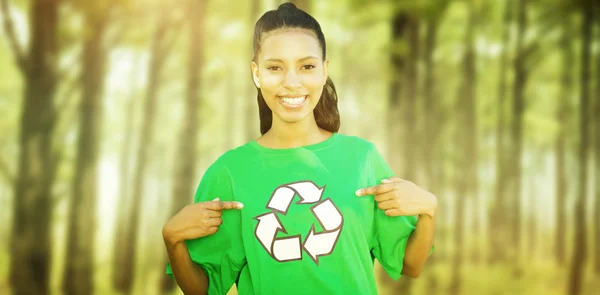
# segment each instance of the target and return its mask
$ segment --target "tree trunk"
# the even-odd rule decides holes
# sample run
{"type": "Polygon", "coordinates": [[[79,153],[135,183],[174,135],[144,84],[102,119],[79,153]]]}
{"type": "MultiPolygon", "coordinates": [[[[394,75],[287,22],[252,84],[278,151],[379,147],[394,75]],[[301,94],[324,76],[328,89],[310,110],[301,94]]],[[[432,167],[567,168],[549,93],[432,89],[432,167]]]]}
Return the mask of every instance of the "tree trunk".
{"type": "Polygon", "coordinates": [[[437,32],[439,24],[437,20],[431,20],[427,25],[426,42],[424,52],[424,59],[425,69],[424,77],[425,81],[423,101],[424,105],[423,112],[425,134],[430,135],[423,138],[423,161],[426,178],[429,188],[433,191],[433,183],[435,179],[434,172],[434,164],[433,160],[434,148],[436,147],[437,133],[436,117],[437,105],[435,102],[435,67],[432,58],[436,45],[437,32]]]}
{"type": "Polygon", "coordinates": [[[470,258],[475,261],[479,260],[481,255],[478,240],[480,236],[481,213],[479,214],[479,200],[477,191],[478,181],[477,173],[478,167],[478,131],[476,85],[477,87],[476,54],[474,40],[475,38],[477,22],[477,11],[474,3],[471,3],[469,22],[465,42],[466,46],[466,50],[464,58],[464,67],[465,83],[464,87],[465,113],[465,123],[464,127],[466,134],[465,152],[468,157],[468,161],[464,162],[467,169],[466,175],[468,183],[467,193],[473,204],[472,208],[473,216],[471,241],[475,247],[472,250],[470,258]]]}
{"type": "Polygon", "coordinates": [[[125,240],[121,241],[117,241],[118,246],[118,250],[116,259],[121,262],[120,266],[114,269],[113,283],[115,290],[129,294],[132,290],[135,276],[135,263],[138,235],[140,214],[142,199],[144,176],[145,169],[149,159],[148,155],[150,146],[152,145],[155,119],[156,102],[161,83],[161,74],[167,54],[165,48],[164,40],[168,30],[169,23],[165,14],[161,14],[156,29],[153,39],[149,69],[149,75],[146,94],[142,116],[143,125],[136,159],[134,172],[131,210],[128,215],[128,220],[125,224],[124,234],[125,240]]]}
{"type": "MultiPolygon", "coordinates": [[[[24,78],[24,94],[20,122],[18,170],[15,186],[11,240],[10,245],[10,261],[9,279],[14,295],[37,294],[49,294],[49,274],[51,261],[52,245],[50,237],[51,229],[51,190],[54,180],[56,164],[52,156],[52,136],[55,123],[54,98],[57,85],[57,75],[56,71],[58,58],[57,37],[58,14],[59,0],[36,0],[31,3],[30,17],[29,50],[26,56],[19,50],[14,50],[24,78]]],[[[3,0],[3,10],[7,10],[7,3],[3,0]]],[[[9,22],[9,17],[4,14],[5,22],[9,22]]]]}
{"type": "MultiPolygon", "coordinates": [[[[390,60],[392,67],[392,73],[389,92],[389,107],[390,111],[387,115],[387,123],[391,135],[390,140],[387,144],[388,147],[400,147],[400,150],[388,148],[388,153],[387,158],[390,162],[390,167],[400,175],[399,164],[400,160],[398,155],[402,155],[402,148],[400,138],[403,138],[402,131],[402,123],[400,113],[400,106],[402,99],[402,78],[404,75],[406,57],[393,50],[390,53],[390,60]]],[[[397,12],[392,19],[391,28],[392,34],[390,44],[395,45],[401,43],[404,37],[404,34],[408,24],[408,15],[397,12]]]]}
{"type": "MultiPolygon", "coordinates": [[[[249,76],[247,80],[248,89],[248,93],[244,95],[245,107],[244,116],[246,120],[245,129],[245,142],[248,142],[256,138],[259,132],[258,108],[256,98],[258,89],[254,84],[252,78],[252,74],[250,69],[250,65],[248,65],[248,70],[249,76]]],[[[250,27],[254,28],[256,21],[258,20],[261,6],[259,0],[252,0],[251,4],[250,23],[250,27]]],[[[253,44],[251,44],[250,51],[252,57],[254,53],[253,44]]]]}
{"type": "MultiPolygon", "coordinates": [[[[513,181],[512,192],[512,212],[513,216],[512,229],[512,236],[515,264],[519,270],[521,245],[522,208],[521,189],[522,184],[521,177],[522,147],[523,117],[525,106],[524,96],[528,77],[528,73],[526,67],[526,58],[524,44],[525,33],[527,28],[526,9],[526,0],[518,0],[517,22],[516,55],[514,62],[514,68],[515,74],[514,78],[512,107],[513,119],[511,123],[512,165],[511,177],[513,181]]],[[[519,275],[519,271],[515,274],[519,275]]]]}
{"type": "MultiPolygon", "coordinates": [[[[137,89],[134,78],[129,85],[132,85],[132,91],[131,96],[127,103],[124,114],[126,118],[125,136],[125,140],[120,153],[120,161],[119,174],[120,178],[119,187],[119,199],[117,211],[116,233],[115,235],[112,254],[112,282],[118,281],[117,274],[117,269],[121,266],[122,252],[123,245],[127,238],[125,235],[125,229],[129,227],[125,224],[128,220],[128,213],[131,209],[130,187],[131,181],[130,169],[131,147],[133,143],[134,131],[134,118],[137,93],[137,89]]],[[[136,75],[131,76],[136,78],[136,75]]]]}
{"type": "MultiPolygon", "coordinates": [[[[463,263],[464,257],[463,253],[464,249],[464,241],[465,229],[464,218],[466,202],[466,198],[468,193],[468,182],[466,178],[461,175],[454,174],[454,181],[456,185],[455,220],[455,233],[454,237],[455,247],[452,262],[452,276],[449,289],[449,295],[457,295],[462,293],[461,289],[462,281],[463,263]]],[[[460,158],[459,163],[456,163],[457,167],[461,167],[465,164],[466,155],[461,155],[460,158]]],[[[465,139],[464,131],[459,131],[457,135],[457,139],[464,143],[465,139]]],[[[457,113],[462,112],[461,108],[463,103],[459,101],[457,104],[457,113]]]]}
{"type": "MultiPolygon", "coordinates": [[[[536,202],[537,197],[537,178],[534,167],[543,167],[543,161],[537,161],[532,165],[531,171],[529,175],[528,186],[528,205],[529,209],[528,224],[528,231],[527,235],[528,239],[528,252],[527,256],[530,261],[535,260],[537,252],[537,225],[536,206],[538,202],[536,202]]],[[[535,153],[538,155],[543,155],[543,151],[539,151],[535,153]]],[[[540,156],[533,156],[534,160],[540,156]]]]}
{"type": "MultiPolygon", "coordinates": [[[[179,138],[177,157],[173,178],[173,193],[171,197],[172,201],[171,216],[175,215],[181,209],[193,201],[193,186],[196,180],[194,172],[197,161],[196,157],[199,122],[201,78],[203,64],[205,43],[203,39],[204,34],[206,9],[207,1],[190,1],[190,7],[189,11],[193,13],[190,17],[190,30],[189,55],[186,106],[183,120],[183,124],[179,138]]],[[[175,286],[175,281],[165,274],[161,280],[161,291],[165,293],[173,290],[175,286]]],[[[165,254],[165,264],[169,261],[165,254]]]]}
{"type": "Polygon", "coordinates": [[[223,133],[225,137],[225,146],[224,150],[228,150],[234,148],[236,143],[235,138],[236,133],[234,129],[235,124],[234,120],[237,121],[238,116],[235,115],[236,109],[236,82],[234,78],[235,76],[235,67],[232,63],[229,67],[229,72],[226,76],[225,80],[223,81],[226,85],[225,93],[226,97],[225,99],[226,103],[227,113],[232,115],[229,117],[225,117],[224,120],[225,129],[223,133]]]}
{"type": "MultiPolygon", "coordinates": [[[[388,128],[391,135],[387,144],[388,147],[402,147],[398,144],[402,134],[400,111],[400,106],[402,91],[402,79],[405,66],[405,61],[406,57],[394,50],[390,51],[390,62],[392,66],[392,72],[388,98],[389,112],[386,119],[388,128]]],[[[404,38],[404,34],[408,24],[408,16],[398,11],[394,16],[391,23],[391,38],[390,43],[393,45],[400,44],[404,38]]],[[[398,155],[402,154],[401,150],[388,148],[386,157],[390,162],[390,167],[400,175],[398,162],[399,163],[398,155]]],[[[395,282],[379,267],[379,282],[385,286],[392,286],[395,282]]]]}
{"type": "Polygon", "coordinates": [[[2,214],[0,216],[0,239],[4,241],[10,241],[10,233],[9,228],[11,215],[12,215],[10,211],[11,207],[11,196],[9,190],[12,190],[14,186],[14,182],[10,181],[8,186],[2,186],[0,189],[0,208],[2,214]]]}
{"type": "MultiPolygon", "coordinates": [[[[438,162],[433,161],[439,157],[435,156],[440,152],[438,145],[440,132],[439,131],[440,125],[436,124],[438,110],[439,106],[435,101],[435,89],[436,85],[435,74],[435,66],[433,62],[433,53],[436,47],[437,34],[439,23],[439,15],[430,19],[427,25],[424,60],[425,69],[424,108],[423,114],[425,127],[424,128],[426,136],[423,137],[423,163],[429,191],[439,196],[439,180],[436,179],[436,171],[443,168],[438,162]]],[[[427,286],[427,294],[436,294],[439,288],[439,277],[434,273],[430,273],[427,286]]],[[[437,256],[434,255],[428,259],[427,264],[429,268],[433,267],[437,260],[437,256]]]]}
{"type": "MultiPolygon", "coordinates": [[[[416,145],[418,144],[417,136],[416,123],[418,78],[419,40],[419,20],[413,17],[409,21],[407,28],[407,39],[409,48],[407,68],[404,76],[404,80],[406,87],[401,108],[403,114],[402,118],[405,137],[412,140],[403,140],[404,149],[402,173],[403,177],[412,181],[416,181],[417,173],[415,169],[417,165],[416,157],[417,153],[416,145]]],[[[393,294],[411,294],[412,284],[412,278],[404,276],[399,279],[393,286],[393,294]]]]}
{"type": "MultiPolygon", "coordinates": [[[[574,60],[570,36],[567,32],[564,32],[560,43],[562,60],[561,87],[560,103],[557,109],[556,117],[559,123],[559,129],[556,142],[556,206],[557,222],[555,254],[556,260],[559,265],[565,265],[566,261],[566,215],[567,185],[567,179],[565,165],[565,147],[567,127],[567,112],[570,108],[570,99],[572,91],[572,75],[571,71],[574,60]]],[[[569,22],[565,25],[569,28],[569,22]]]]}
{"type": "Polygon", "coordinates": [[[505,150],[506,146],[505,133],[506,99],[508,70],[507,69],[508,62],[510,27],[512,16],[512,2],[508,1],[505,5],[502,34],[502,51],[500,65],[497,104],[496,149],[497,149],[496,160],[496,182],[495,193],[490,215],[489,229],[490,247],[491,247],[489,261],[493,263],[506,260],[506,248],[504,241],[508,241],[508,230],[506,223],[507,204],[505,199],[506,179],[506,159],[505,150]]]}
{"type": "Polygon", "coordinates": [[[462,276],[464,257],[463,253],[468,248],[464,246],[465,238],[465,208],[468,199],[474,197],[474,184],[476,181],[476,153],[477,147],[476,142],[476,118],[475,114],[476,106],[476,72],[474,40],[476,21],[476,14],[474,4],[470,2],[469,9],[469,18],[465,40],[465,51],[463,59],[463,69],[464,77],[461,89],[457,96],[457,113],[459,120],[457,136],[458,144],[462,147],[463,152],[460,158],[459,167],[464,167],[466,173],[459,175],[455,172],[456,189],[457,187],[455,214],[456,221],[455,226],[455,249],[452,276],[450,288],[450,294],[457,295],[461,293],[462,283],[462,276]]]}
{"type": "Polygon", "coordinates": [[[86,18],[89,22],[89,37],[84,43],[82,64],[85,70],[81,72],[82,98],[80,106],[77,158],[73,181],[73,188],[71,196],[68,226],[67,248],[63,281],[63,292],[68,295],[91,294],[94,290],[94,237],[96,230],[96,217],[98,162],[100,142],[103,104],[103,94],[105,71],[106,53],[102,43],[106,26],[106,19],[95,20],[89,13],[86,18]]]}
{"type": "Polygon", "coordinates": [[[581,62],[581,76],[580,117],[580,133],[579,168],[578,187],[574,213],[575,221],[575,237],[572,262],[568,284],[567,294],[574,295],[578,295],[582,293],[582,280],[586,262],[587,252],[586,214],[585,205],[586,207],[587,170],[587,162],[589,134],[589,114],[588,110],[590,106],[589,100],[590,82],[590,63],[591,39],[591,27],[593,23],[593,6],[591,0],[583,1],[582,9],[583,17],[581,27],[582,31],[581,62]]]}
{"type": "MultiPolygon", "coordinates": [[[[455,210],[454,239],[455,246],[451,264],[453,267],[451,275],[451,280],[448,294],[455,295],[461,294],[462,276],[464,256],[463,254],[464,250],[465,222],[464,223],[465,208],[468,195],[468,180],[466,175],[458,175],[455,171],[453,178],[456,188],[456,198],[454,210],[455,210]]],[[[462,129],[465,123],[465,103],[458,95],[456,103],[456,110],[460,123],[455,136],[457,145],[464,147],[463,151],[466,151],[466,131],[462,129]]],[[[468,160],[468,155],[464,152],[456,158],[455,167],[463,167],[468,160]]]]}
{"type": "MultiPolygon", "coordinates": [[[[595,246],[595,258],[594,269],[596,274],[600,275],[600,81],[600,51],[596,55],[596,76],[595,80],[596,85],[595,92],[595,101],[596,99],[594,119],[596,120],[595,125],[596,125],[595,132],[596,130],[595,139],[596,137],[595,146],[595,175],[596,179],[595,184],[595,206],[594,204],[595,211],[594,216],[595,246]]],[[[598,40],[600,40],[600,16],[596,16],[598,40]]],[[[596,8],[600,8],[600,4],[596,1],[596,8]]],[[[596,10],[600,12],[600,9],[596,10]]]]}
{"type": "MultiPolygon", "coordinates": [[[[433,192],[441,199],[446,199],[447,193],[449,175],[445,165],[441,164],[448,159],[447,152],[447,145],[444,144],[446,141],[443,135],[448,132],[447,125],[450,121],[448,119],[448,113],[454,112],[447,110],[447,106],[440,103],[437,109],[436,116],[437,120],[436,125],[439,126],[437,131],[439,135],[437,147],[437,151],[434,155],[434,161],[439,166],[434,172],[435,180],[433,184],[433,192]]],[[[441,245],[437,249],[434,255],[429,258],[434,261],[447,262],[450,254],[449,246],[452,241],[453,232],[451,232],[449,224],[451,224],[451,206],[442,206],[438,211],[438,220],[441,220],[443,224],[437,224],[436,229],[435,245],[441,245]]]]}
{"type": "Polygon", "coordinates": [[[418,174],[416,170],[417,164],[416,160],[417,151],[416,146],[418,145],[417,138],[417,132],[415,124],[417,118],[416,114],[417,108],[418,71],[419,47],[419,20],[413,17],[409,22],[407,38],[409,49],[408,61],[406,71],[404,78],[406,89],[403,106],[401,107],[403,111],[403,123],[405,138],[410,140],[402,140],[405,147],[403,157],[403,177],[412,181],[417,181],[416,178],[418,174]]]}

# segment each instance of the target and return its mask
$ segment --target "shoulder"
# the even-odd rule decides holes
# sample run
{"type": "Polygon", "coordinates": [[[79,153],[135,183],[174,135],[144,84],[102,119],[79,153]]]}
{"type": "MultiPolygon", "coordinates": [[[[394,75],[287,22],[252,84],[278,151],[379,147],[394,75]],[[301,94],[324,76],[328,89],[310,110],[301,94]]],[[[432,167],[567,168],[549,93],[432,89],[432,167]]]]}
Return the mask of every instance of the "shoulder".
{"type": "Polygon", "coordinates": [[[374,143],[366,139],[356,136],[342,134],[338,134],[340,144],[344,146],[344,148],[351,148],[363,152],[369,152],[376,151],[377,149],[374,143]]]}
{"type": "Polygon", "coordinates": [[[208,169],[210,170],[227,171],[233,167],[238,166],[246,160],[253,158],[252,153],[255,153],[255,151],[249,144],[245,144],[229,150],[228,150],[219,156],[211,165],[208,169]]]}
{"type": "Polygon", "coordinates": [[[222,154],[206,169],[205,174],[225,175],[229,174],[229,167],[235,162],[235,158],[237,157],[235,149],[226,151],[222,154]]]}

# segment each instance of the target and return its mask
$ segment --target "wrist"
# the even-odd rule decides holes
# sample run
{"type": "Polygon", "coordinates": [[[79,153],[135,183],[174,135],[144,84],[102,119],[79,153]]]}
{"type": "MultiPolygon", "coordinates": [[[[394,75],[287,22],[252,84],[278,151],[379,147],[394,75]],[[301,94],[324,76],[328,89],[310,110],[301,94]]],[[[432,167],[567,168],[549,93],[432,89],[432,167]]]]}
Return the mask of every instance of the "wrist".
{"type": "Polygon", "coordinates": [[[183,242],[183,239],[180,239],[176,233],[171,230],[166,226],[164,227],[163,228],[162,233],[164,242],[169,246],[174,246],[178,244],[183,242]]]}
{"type": "Polygon", "coordinates": [[[432,218],[436,216],[435,215],[437,210],[437,200],[436,196],[430,193],[429,192],[428,200],[421,214],[419,214],[419,218],[422,215],[427,216],[432,218]]]}
{"type": "Polygon", "coordinates": [[[418,218],[427,218],[431,219],[435,217],[435,211],[427,211],[418,215],[418,218]]]}

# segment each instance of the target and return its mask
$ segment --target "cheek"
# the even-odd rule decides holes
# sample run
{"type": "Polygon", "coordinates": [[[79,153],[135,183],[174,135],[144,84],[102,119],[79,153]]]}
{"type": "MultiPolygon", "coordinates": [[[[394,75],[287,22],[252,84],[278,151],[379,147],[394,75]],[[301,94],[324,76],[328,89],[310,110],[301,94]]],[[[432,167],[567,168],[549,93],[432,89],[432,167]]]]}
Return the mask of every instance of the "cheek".
{"type": "Polygon", "coordinates": [[[303,79],[303,84],[307,87],[308,87],[313,91],[323,86],[324,84],[324,80],[323,82],[322,76],[313,74],[314,75],[306,75],[303,79]]]}
{"type": "Polygon", "coordinates": [[[260,77],[260,78],[263,83],[272,84],[280,83],[283,79],[281,75],[273,74],[267,74],[260,77]]]}
{"type": "Polygon", "coordinates": [[[324,82],[320,77],[316,77],[309,80],[307,80],[305,84],[307,88],[309,88],[311,93],[315,93],[320,92],[323,90],[324,82]]]}

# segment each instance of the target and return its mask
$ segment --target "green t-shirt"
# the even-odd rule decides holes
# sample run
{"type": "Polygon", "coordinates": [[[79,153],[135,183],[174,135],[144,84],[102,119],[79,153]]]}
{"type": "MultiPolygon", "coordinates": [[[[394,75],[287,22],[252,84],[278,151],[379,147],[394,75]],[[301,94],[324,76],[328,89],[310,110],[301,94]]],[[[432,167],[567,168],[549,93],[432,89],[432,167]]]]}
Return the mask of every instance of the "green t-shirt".
{"type": "MultiPolygon", "coordinates": [[[[218,197],[223,201],[235,200],[244,203],[244,209],[223,211],[223,223],[216,234],[186,242],[192,260],[204,269],[209,279],[209,294],[226,294],[235,282],[240,295],[255,294],[377,294],[373,263],[375,257],[394,280],[400,278],[407,239],[416,227],[416,216],[400,217],[388,217],[377,205],[372,196],[358,197],[354,194],[357,189],[380,184],[381,179],[391,177],[393,173],[372,143],[357,137],[335,133],[329,139],[316,144],[297,148],[281,149],[266,148],[253,141],[227,152],[211,165],[204,175],[195,195],[195,202],[209,201],[218,197]]],[[[169,264],[166,273],[172,274],[169,264]]]]}

